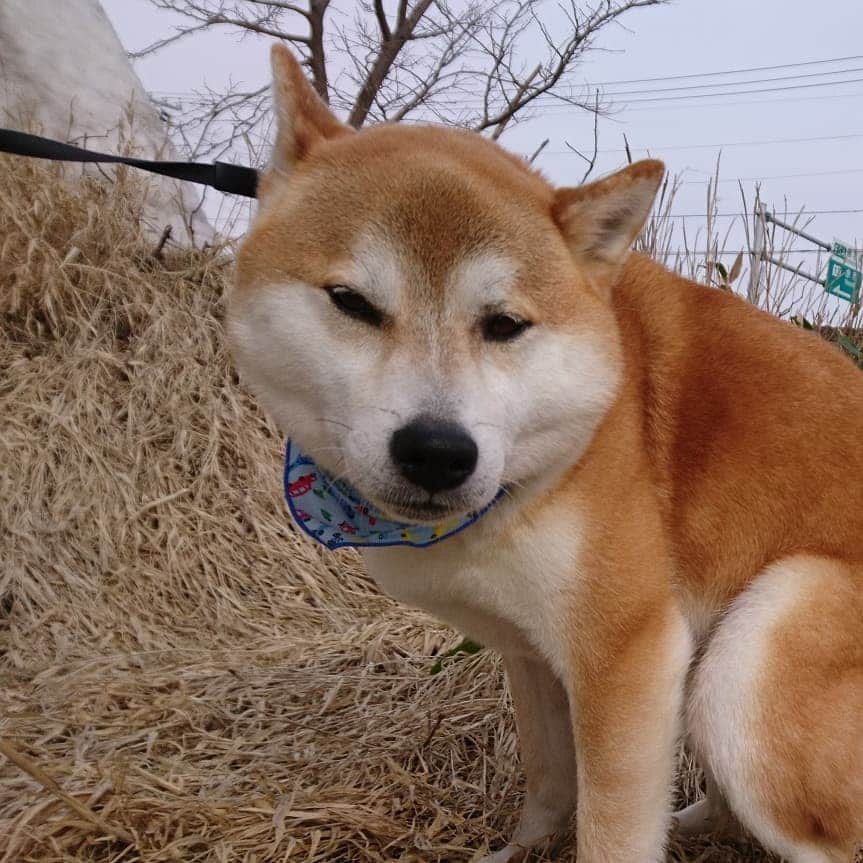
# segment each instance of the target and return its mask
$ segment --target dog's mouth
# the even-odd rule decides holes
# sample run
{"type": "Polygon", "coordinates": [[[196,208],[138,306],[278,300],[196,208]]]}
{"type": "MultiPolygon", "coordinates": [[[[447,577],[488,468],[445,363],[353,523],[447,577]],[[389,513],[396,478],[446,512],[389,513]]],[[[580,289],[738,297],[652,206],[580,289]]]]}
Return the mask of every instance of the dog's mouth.
{"type": "Polygon", "coordinates": [[[509,492],[508,486],[503,485],[491,500],[479,501],[460,498],[449,500],[440,500],[433,497],[417,498],[395,497],[374,501],[382,511],[395,520],[421,525],[436,525],[454,518],[464,517],[485,509],[495,501],[509,492]]]}
{"type": "Polygon", "coordinates": [[[418,524],[433,525],[445,519],[465,514],[470,511],[470,508],[451,503],[446,503],[430,499],[407,500],[403,498],[381,500],[378,505],[382,510],[395,520],[418,524]]]}

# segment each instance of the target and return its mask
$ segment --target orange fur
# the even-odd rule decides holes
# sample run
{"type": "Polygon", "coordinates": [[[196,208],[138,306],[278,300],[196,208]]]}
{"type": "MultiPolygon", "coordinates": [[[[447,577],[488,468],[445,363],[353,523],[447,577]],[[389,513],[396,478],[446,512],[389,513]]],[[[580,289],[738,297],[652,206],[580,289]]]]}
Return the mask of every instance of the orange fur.
{"type": "MultiPolygon", "coordinates": [[[[526,537],[563,510],[579,523],[578,564],[569,572],[547,574],[552,613],[545,627],[517,608],[457,608],[453,599],[429,598],[504,652],[512,677],[529,774],[528,804],[516,841],[489,860],[511,860],[563,822],[576,796],[557,804],[542,790],[545,773],[558,790],[578,764],[578,843],[581,862],[658,860],[666,827],[671,761],[690,659],[707,656],[692,673],[701,699],[689,732],[702,755],[711,747],[698,736],[710,721],[711,699],[728,658],[711,652],[713,634],[762,614],[766,647],[739,682],[749,701],[741,707],[753,740],[737,740],[751,782],[738,782],[734,765],[715,764],[732,806],[752,791],[751,811],[734,812],[765,841],[797,861],[847,860],[863,834],[863,653],[859,636],[863,597],[863,376],[833,347],[753,308],[738,297],[692,283],[627,249],[642,223],[662,175],[662,164],[648,161],[581,189],[556,190],[520,160],[474,134],[428,127],[377,127],[355,134],[338,123],[316,97],[286,50],[274,51],[281,130],[259,217],[240,252],[231,316],[240,321],[260,291],[289,280],[319,288],[342,282],[356,240],[371,226],[404,255],[411,278],[402,285],[404,305],[422,325],[400,318],[383,331],[392,352],[406,350],[420,364],[430,355],[423,328],[435,327],[450,369],[483,358],[466,311],[432,324],[451,290],[449,273],[479,248],[515,262],[514,310],[555,333],[601,339],[614,395],[586,450],[558,471],[534,478],[470,537],[444,543],[448,550],[421,553],[430,565],[475,567],[490,557],[517,561],[526,537]],[[787,611],[747,610],[750,599],[768,591],[786,569],[791,573],[787,611]],[[562,736],[568,710],[573,737],[562,736]]],[[[739,631],[746,645],[762,637],[760,625],[739,631]]],[[[249,378],[255,380],[257,362],[238,349],[249,378]]],[[[516,373],[519,354],[494,360],[516,373]]],[[[362,336],[345,335],[357,350],[362,336]]]]}

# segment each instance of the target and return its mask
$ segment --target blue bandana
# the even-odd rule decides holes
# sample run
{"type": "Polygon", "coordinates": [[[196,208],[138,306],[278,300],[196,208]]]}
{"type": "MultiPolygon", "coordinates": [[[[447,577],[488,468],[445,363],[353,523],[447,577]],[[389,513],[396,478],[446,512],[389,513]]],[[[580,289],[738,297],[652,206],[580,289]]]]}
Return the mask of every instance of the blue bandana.
{"type": "Polygon", "coordinates": [[[292,516],[299,527],[310,536],[331,550],[346,547],[406,545],[419,548],[429,546],[461,531],[475,522],[496,502],[498,497],[481,510],[461,516],[454,516],[438,525],[421,525],[392,521],[373,505],[363,500],[346,482],[332,477],[318,467],[313,460],[299,451],[289,440],[286,447],[284,479],[284,493],[292,516]]]}

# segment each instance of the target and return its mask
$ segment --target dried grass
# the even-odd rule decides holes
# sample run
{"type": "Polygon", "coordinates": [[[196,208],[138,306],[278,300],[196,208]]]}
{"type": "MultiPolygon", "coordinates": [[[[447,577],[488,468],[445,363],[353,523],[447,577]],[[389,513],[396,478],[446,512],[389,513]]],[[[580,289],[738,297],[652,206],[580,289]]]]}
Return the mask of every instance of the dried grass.
{"type": "MultiPolygon", "coordinates": [[[[235,380],[221,337],[222,294],[230,273],[230,257],[218,249],[154,260],[136,228],[144,188],[130,176],[107,188],[89,181],[75,194],[59,181],[59,170],[22,160],[0,160],[0,736],[81,804],[76,812],[20,766],[0,758],[0,861],[190,861],[469,861],[512,829],[523,789],[512,717],[498,661],[487,651],[429,674],[434,655],[459,640],[456,633],[377,594],[351,553],[327,554],[298,536],[286,518],[280,491],[281,439],[235,380]],[[132,833],[133,844],[116,838],[117,830],[132,833]],[[111,827],[113,839],[87,813],[111,827]]],[[[767,860],[755,850],[706,842],[673,847],[669,859],[694,863],[767,860]]],[[[685,797],[694,795],[698,775],[683,768],[685,797]]]]}

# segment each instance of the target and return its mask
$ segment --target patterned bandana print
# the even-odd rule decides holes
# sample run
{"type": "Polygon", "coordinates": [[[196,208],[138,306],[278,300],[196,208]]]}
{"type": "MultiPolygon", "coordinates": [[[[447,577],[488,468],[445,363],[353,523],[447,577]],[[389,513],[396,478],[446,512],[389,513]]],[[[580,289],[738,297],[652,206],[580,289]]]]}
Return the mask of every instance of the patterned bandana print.
{"type": "Polygon", "coordinates": [[[461,531],[478,520],[496,502],[497,498],[481,510],[462,516],[455,516],[437,525],[419,525],[392,521],[373,505],[365,501],[346,482],[331,477],[288,440],[286,448],[284,479],[285,498],[292,516],[299,527],[310,536],[331,550],[345,547],[388,546],[404,545],[420,548],[434,544],[461,531]]]}

